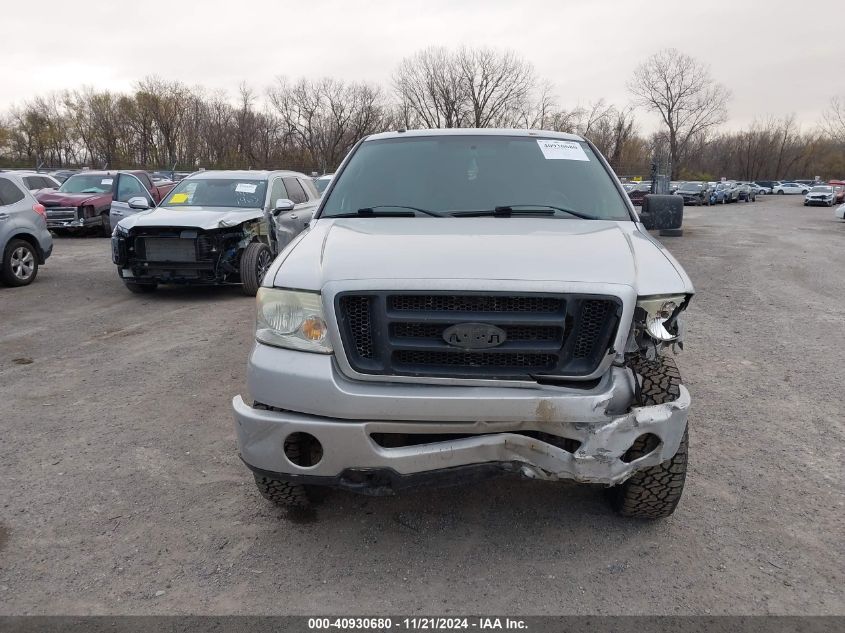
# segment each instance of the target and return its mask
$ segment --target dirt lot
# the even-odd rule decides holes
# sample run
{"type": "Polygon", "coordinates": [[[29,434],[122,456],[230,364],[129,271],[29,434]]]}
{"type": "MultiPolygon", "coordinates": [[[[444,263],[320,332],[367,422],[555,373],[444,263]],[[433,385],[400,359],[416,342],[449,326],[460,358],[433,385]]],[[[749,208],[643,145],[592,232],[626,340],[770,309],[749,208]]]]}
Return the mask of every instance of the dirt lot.
{"type": "Polygon", "coordinates": [[[803,209],[800,197],[783,196],[713,208],[687,209],[686,236],[666,239],[699,291],[688,316],[687,349],[678,359],[693,398],[690,477],[683,501],[672,519],[649,524],[615,518],[598,488],[511,481],[389,498],[367,498],[336,492],[309,522],[292,520],[260,498],[237,454],[229,407],[229,397],[244,390],[245,360],[251,343],[253,302],[235,290],[163,290],[152,296],[132,296],[122,287],[110,262],[108,241],[101,238],[57,238],[54,256],[31,287],[0,292],[0,614],[227,613],[551,613],[714,613],[843,614],[843,419],[843,352],[845,342],[845,223],[835,221],[829,208],[803,209]]]}

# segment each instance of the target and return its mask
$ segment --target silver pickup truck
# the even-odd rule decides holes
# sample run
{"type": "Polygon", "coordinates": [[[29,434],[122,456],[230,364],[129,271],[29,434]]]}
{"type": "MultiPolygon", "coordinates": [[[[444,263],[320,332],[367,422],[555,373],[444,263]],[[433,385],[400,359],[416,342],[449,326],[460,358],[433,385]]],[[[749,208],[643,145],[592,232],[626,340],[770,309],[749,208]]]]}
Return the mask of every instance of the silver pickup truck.
{"type": "Polygon", "coordinates": [[[543,131],[460,129],[392,132],[366,137],[352,149],[324,194],[312,223],[275,259],[258,293],[255,341],[248,363],[249,403],[235,396],[233,406],[240,452],[264,498],[286,506],[304,506],[325,486],[380,496],[420,486],[443,486],[508,475],[544,480],[572,480],[608,486],[613,507],[626,517],[659,518],[672,514],[681,496],[686,472],[688,395],[670,351],[683,345],[682,315],[695,291],[683,268],[646,229],[678,229],[683,202],[676,196],[647,196],[639,218],[608,164],[592,144],[579,136],[543,131]]]}

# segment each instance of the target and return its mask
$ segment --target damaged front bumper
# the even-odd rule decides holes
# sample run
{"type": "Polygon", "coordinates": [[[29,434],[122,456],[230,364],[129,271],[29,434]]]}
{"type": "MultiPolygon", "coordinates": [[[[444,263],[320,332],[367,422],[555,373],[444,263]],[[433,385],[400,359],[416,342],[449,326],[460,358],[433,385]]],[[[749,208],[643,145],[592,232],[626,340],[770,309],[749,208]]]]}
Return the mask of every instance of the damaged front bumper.
{"type": "MultiPolygon", "coordinates": [[[[540,384],[532,388],[347,383],[335,373],[329,384],[308,384],[308,367],[299,367],[303,384],[276,382],[274,403],[262,382],[251,380],[250,388],[257,399],[279,409],[250,408],[239,395],[232,402],[241,457],[253,471],[275,479],[335,486],[378,495],[422,483],[432,486],[444,480],[450,484],[505,472],[543,480],[568,480],[609,485],[619,484],[639,470],[662,463],[676,454],[686,427],[691,396],[682,385],[679,398],[671,403],[641,407],[620,407],[620,402],[633,399],[633,381],[630,370],[615,366],[590,389],[574,389],[540,384]],[[284,442],[293,433],[308,433],[321,444],[322,458],[313,466],[298,466],[285,457],[284,442]],[[636,439],[650,433],[660,440],[653,452],[631,461],[626,456],[636,439]],[[280,401],[287,399],[280,392],[297,393],[285,409],[280,401]],[[389,412],[402,420],[376,419],[389,412]],[[288,410],[297,402],[306,413],[288,410]],[[332,415],[318,415],[315,408],[321,408],[332,415]],[[362,417],[367,409],[375,420],[362,417]],[[385,443],[384,437],[401,439],[385,443]]],[[[330,356],[296,354],[305,365],[330,363],[330,356]]]]}
{"type": "Polygon", "coordinates": [[[102,222],[101,218],[95,215],[86,217],[83,213],[82,208],[64,207],[46,207],[46,221],[48,229],[82,229],[88,227],[101,226],[102,222]]]}

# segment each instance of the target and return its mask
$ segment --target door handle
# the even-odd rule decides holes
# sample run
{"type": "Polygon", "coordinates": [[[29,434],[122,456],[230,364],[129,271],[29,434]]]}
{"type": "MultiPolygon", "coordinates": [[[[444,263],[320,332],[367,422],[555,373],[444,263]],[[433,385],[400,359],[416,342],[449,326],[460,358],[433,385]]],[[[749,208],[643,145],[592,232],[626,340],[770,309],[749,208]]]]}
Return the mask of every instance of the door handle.
{"type": "Polygon", "coordinates": [[[5,221],[9,219],[9,215],[6,213],[0,213],[0,221],[5,221]]]}

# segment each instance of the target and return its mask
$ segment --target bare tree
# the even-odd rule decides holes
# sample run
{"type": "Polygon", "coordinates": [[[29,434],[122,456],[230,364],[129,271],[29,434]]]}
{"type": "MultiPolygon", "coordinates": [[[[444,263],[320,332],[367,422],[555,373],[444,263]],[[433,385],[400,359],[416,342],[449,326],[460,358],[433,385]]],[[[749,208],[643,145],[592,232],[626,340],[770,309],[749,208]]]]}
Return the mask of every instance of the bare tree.
{"type": "Polygon", "coordinates": [[[726,106],[731,94],[726,88],[712,79],[708,69],[693,58],[672,48],[657,52],[636,68],[627,88],[634,96],[637,103],[660,115],[667,129],[667,138],[673,178],[683,166],[691,140],[727,120],[726,106]]]}
{"type": "Polygon", "coordinates": [[[280,78],[276,87],[267,92],[271,103],[281,118],[285,137],[306,154],[311,167],[326,171],[336,168],[345,155],[356,141],[365,135],[384,130],[388,116],[388,109],[381,88],[365,83],[348,83],[328,78],[316,81],[301,80],[291,85],[285,78],[280,78]]]}
{"type": "Polygon", "coordinates": [[[513,125],[536,86],[535,74],[532,65],[511,51],[500,52],[486,48],[475,49],[461,48],[454,57],[453,63],[457,66],[462,86],[461,92],[467,101],[468,118],[466,122],[472,127],[479,128],[495,126],[502,127],[513,125]]]}
{"type": "Polygon", "coordinates": [[[440,47],[431,47],[401,61],[393,77],[394,88],[406,116],[408,127],[443,128],[461,127],[465,120],[468,101],[464,79],[455,57],[447,49],[440,47]]]}
{"type": "Polygon", "coordinates": [[[837,96],[831,98],[829,106],[823,114],[823,129],[833,139],[841,143],[845,143],[845,100],[837,96]]]}
{"type": "Polygon", "coordinates": [[[410,126],[432,128],[510,126],[523,124],[528,118],[533,118],[531,99],[536,92],[537,82],[533,66],[513,52],[482,48],[462,48],[453,52],[439,46],[423,50],[401,61],[393,77],[393,84],[405,122],[410,126]]]}

